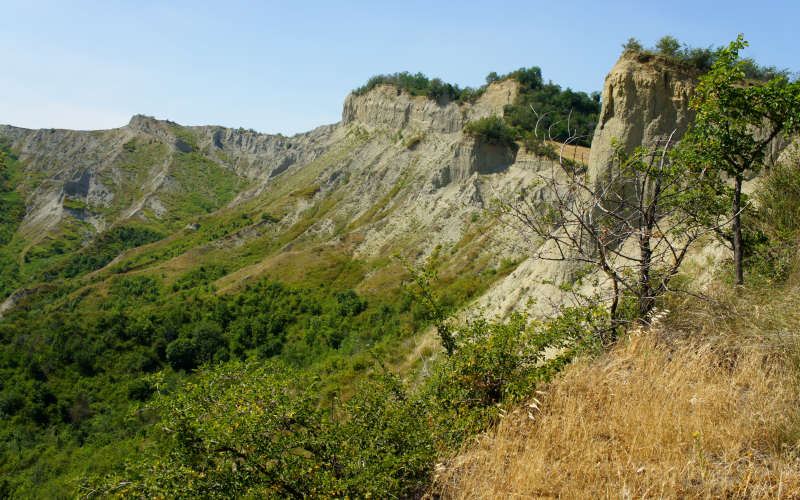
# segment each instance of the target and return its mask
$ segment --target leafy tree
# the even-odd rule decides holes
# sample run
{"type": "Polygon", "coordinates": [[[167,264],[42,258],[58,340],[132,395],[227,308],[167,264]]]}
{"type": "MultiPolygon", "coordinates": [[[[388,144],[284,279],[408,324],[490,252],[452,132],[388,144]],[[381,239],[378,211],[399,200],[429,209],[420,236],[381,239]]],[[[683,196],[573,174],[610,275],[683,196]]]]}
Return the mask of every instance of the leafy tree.
{"type": "Polygon", "coordinates": [[[656,47],[657,51],[661,54],[668,57],[678,57],[681,52],[681,43],[675,38],[669,35],[667,35],[658,40],[656,47]]]}
{"type": "Polygon", "coordinates": [[[515,140],[517,136],[514,130],[509,127],[502,118],[495,116],[489,116],[470,122],[465,126],[464,131],[472,136],[481,138],[490,144],[501,145],[516,148],[515,140]]]}
{"type": "Polygon", "coordinates": [[[630,37],[622,46],[624,50],[642,51],[643,47],[640,41],[634,37],[630,37]]]}
{"type": "MultiPolygon", "coordinates": [[[[744,281],[742,264],[743,256],[742,212],[745,208],[741,186],[747,173],[756,174],[768,165],[767,151],[770,144],[782,134],[792,134],[800,130],[800,81],[790,82],[779,76],[762,83],[746,80],[747,61],[740,58],[739,51],[749,45],[740,35],[728,47],[721,50],[711,70],[702,77],[690,106],[697,112],[696,120],[682,142],[681,157],[686,166],[697,171],[708,168],[711,175],[704,176],[714,193],[730,200],[729,216],[732,220],[732,234],[724,236],[734,253],[735,282],[741,285],[744,281]],[[733,189],[728,188],[727,179],[733,180],[733,189]]],[[[721,215],[713,203],[708,212],[709,225],[718,226],[721,215]]]]}

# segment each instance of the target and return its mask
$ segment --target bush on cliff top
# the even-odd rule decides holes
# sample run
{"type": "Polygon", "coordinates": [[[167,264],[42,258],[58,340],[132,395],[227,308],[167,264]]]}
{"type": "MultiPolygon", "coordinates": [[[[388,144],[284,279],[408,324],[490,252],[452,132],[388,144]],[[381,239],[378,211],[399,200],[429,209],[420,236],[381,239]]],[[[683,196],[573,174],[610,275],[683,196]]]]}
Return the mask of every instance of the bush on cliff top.
{"type": "MultiPolygon", "coordinates": [[[[657,40],[655,47],[644,47],[640,41],[633,37],[629,38],[626,43],[622,44],[623,49],[646,54],[656,54],[664,57],[671,62],[699,70],[705,72],[709,71],[724,47],[693,47],[681,42],[669,34],[657,40]]],[[[774,66],[761,66],[753,58],[745,58],[743,68],[747,79],[768,81],[776,77],[783,77],[788,79],[791,73],[788,69],[780,69],[774,66]]]]}

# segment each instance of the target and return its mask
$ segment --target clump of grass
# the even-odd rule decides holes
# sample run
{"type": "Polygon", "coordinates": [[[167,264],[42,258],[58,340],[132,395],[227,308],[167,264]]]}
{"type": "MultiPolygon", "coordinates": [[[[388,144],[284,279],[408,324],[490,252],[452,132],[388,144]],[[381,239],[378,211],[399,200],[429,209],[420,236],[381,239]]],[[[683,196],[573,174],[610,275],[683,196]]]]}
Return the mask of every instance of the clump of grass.
{"type": "Polygon", "coordinates": [[[293,191],[290,195],[297,198],[311,199],[321,190],[320,186],[316,184],[313,184],[293,191]]]}
{"type": "Polygon", "coordinates": [[[423,141],[425,137],[425,133],[421,132],[413,136],[405,142],[405,147],[408,149],[413,149],[423,141]]]}
{"type": "Polygon", "coordinates": [[[657,329],[635,332],[602,357],[575,363],[546,391],[502,420],[495,430],[467,448],[442,468],[436,484],[446,498],[797,498],[800,492],[800,369],[797,365],[799,316],[796,289],[788,291],[779,302],[734,293],[716,298],[711,306],[689,305],[687,314],[657,329]]]}

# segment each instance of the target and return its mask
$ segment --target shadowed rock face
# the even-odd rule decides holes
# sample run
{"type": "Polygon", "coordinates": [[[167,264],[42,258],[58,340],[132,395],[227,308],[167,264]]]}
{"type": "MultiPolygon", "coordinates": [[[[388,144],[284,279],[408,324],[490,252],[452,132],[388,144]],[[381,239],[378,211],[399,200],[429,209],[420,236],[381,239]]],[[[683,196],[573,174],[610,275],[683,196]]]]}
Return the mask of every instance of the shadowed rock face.
{"type": "Polygon", "coordinates": [[[606,78],[602,94],[602,108],[592,143],[589,165],[593,176],[599,175],[611,165],[614,154],[612,138],[627,152],[631,152],[638,146],[653,147],[674,132],[673,140],[678,140],[684,135],[695,116],[688,106],[697,81],[698,73],[671,64],[660,57],[626,50],[606,78]]]}
{"type": "Polygon", "coordinates": [[[454,165],[452,176],[454,181],[461,181],[476,173],[481,175],[501,173],[516,161],[517,150],[504,145],[496,145],[473,139],[467,139],[457,145],[454,152],[454,165]]]}

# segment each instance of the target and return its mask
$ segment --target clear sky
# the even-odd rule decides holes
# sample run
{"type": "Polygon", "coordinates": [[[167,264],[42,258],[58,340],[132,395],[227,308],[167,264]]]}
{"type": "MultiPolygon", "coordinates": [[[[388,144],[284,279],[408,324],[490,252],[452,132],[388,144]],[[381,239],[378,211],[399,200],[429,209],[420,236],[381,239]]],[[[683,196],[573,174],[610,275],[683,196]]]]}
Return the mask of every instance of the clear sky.
{"type": "Polygon", "coordinates": [[[479,86],[490,71],[505,73],[523,66],[540,66],[545,79],[581,91],[601,90],[604,78],[621,52],[621,44],[633,35],[648,46],[667,33],[693,46],[725,45],[742,31],[752,46],[744,53],[764,64],[800,71],[800,0],[557,1],[445,1],[283,2],[106,0],[93,2],[68,1],[0,0],[0,123],[35,128],[99,129],[123,126],[137,112],[189,125],[212,124],[292,134],[340,120],[343,98],[374,74],[401,71],[422,72],[462,86],[479,86]]]}

